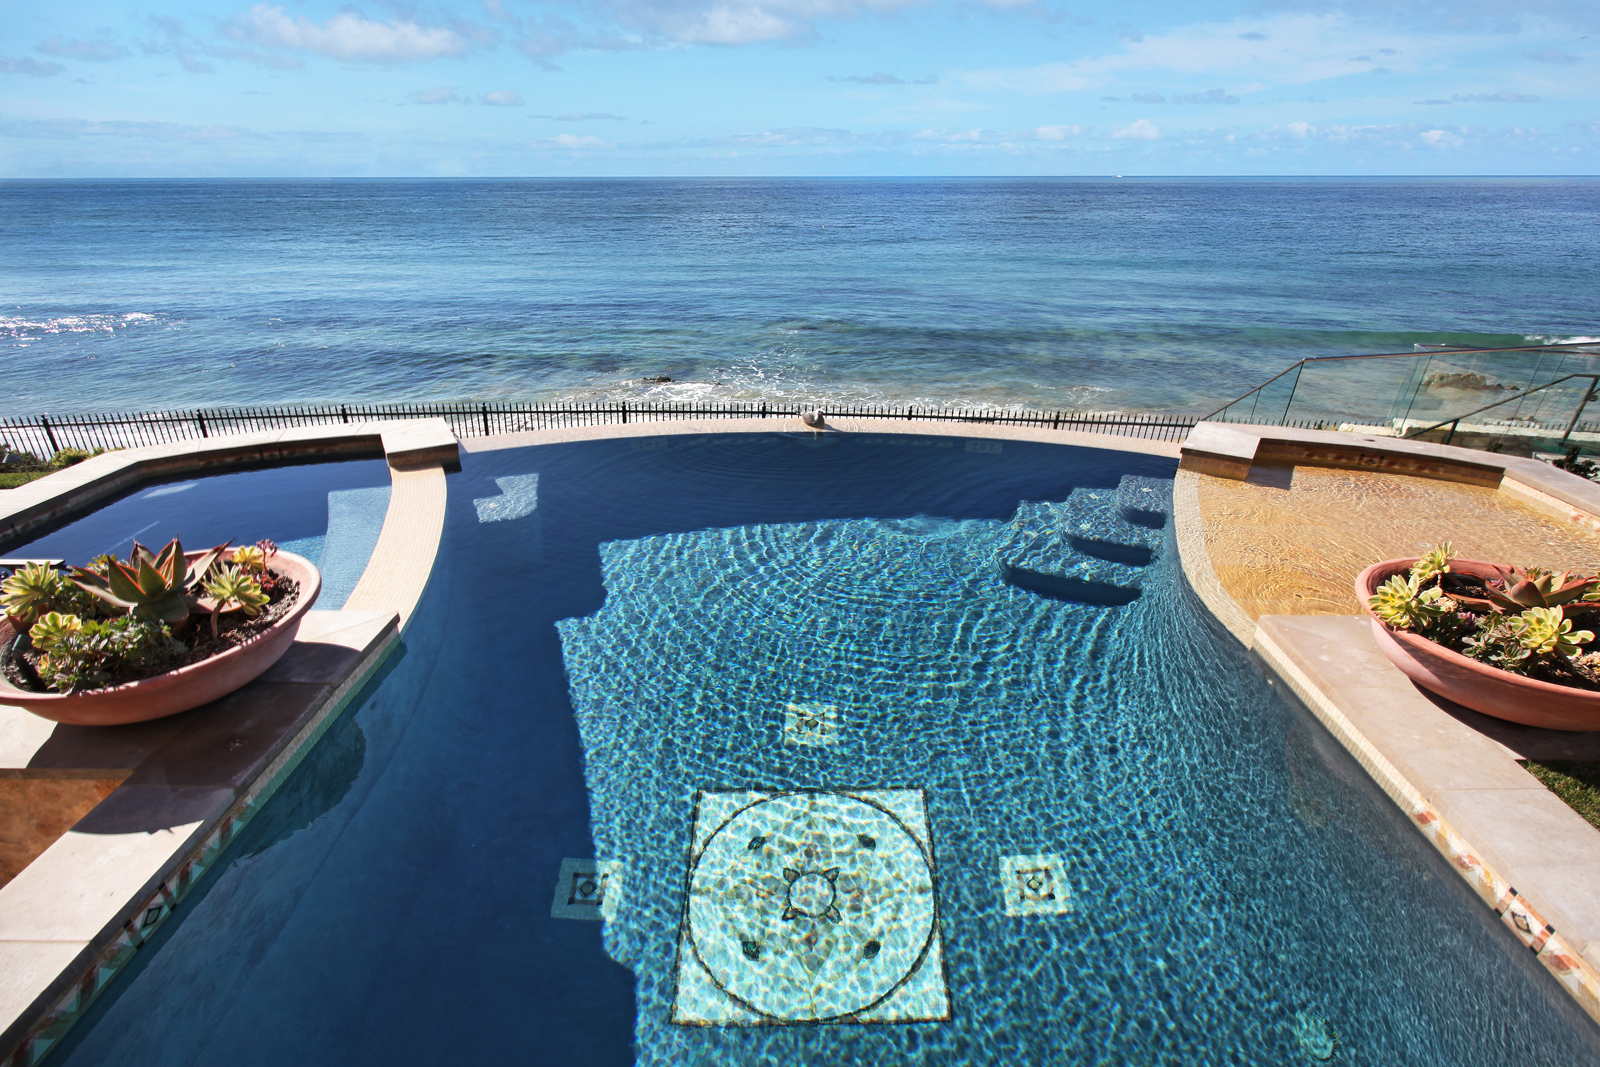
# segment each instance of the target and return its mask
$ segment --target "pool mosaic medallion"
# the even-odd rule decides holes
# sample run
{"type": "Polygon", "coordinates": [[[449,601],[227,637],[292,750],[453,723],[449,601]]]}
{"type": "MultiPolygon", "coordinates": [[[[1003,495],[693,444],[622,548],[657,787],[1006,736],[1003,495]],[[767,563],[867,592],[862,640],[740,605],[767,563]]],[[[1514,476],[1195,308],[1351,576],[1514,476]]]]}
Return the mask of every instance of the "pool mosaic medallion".
{"type": "Polygon", "coordinates": [[[698,795],[688,874],[687,901],[680,936],[673,1022],[691,1025],[751,1025],[820,1022],[898,1022],[948,1019],[949,1009],[934,883],[934,864],[921,790],[850,792],[705,792],[698,795]]]}

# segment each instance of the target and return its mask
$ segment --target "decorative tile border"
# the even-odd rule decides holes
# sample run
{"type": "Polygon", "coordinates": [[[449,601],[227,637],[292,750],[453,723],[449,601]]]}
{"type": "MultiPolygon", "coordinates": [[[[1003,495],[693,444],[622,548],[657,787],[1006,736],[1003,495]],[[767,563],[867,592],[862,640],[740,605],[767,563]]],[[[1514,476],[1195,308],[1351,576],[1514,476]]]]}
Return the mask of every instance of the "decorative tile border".
{"type": "Polygon", "coordinates": [[[1492,909],[1592,1019],[1600,1023],[1600,975],[1589,962],[1572,949],[1505,878],[1481,858],[1476,847],[1455,830],[1425,798],[1267,634],[1258,630],[1253,646],[1264,663],[1285,682],[1340,743],[1355,757],[1369,776],[1402,809],[1430,843],[1440,852],[1483,902],[1492,909]]]}
{"type": "Polygon", "coordinates": [[[284,783],[400,643],[398,631],[390,629],[379,644],[367,651],[364,659],[348,679],[324,697],[323,706],[224,815],[182,853],[182,858],[160,881],[153,892],[132,907],[130,916],[116,936],[94,954],[81,974],[38,1019],[4,1061],[10,1067],[29,1067],[40,1062],[89,1008],[98,995],[162,925],[197,882],[216,863],[241,831],[284,783]]]}

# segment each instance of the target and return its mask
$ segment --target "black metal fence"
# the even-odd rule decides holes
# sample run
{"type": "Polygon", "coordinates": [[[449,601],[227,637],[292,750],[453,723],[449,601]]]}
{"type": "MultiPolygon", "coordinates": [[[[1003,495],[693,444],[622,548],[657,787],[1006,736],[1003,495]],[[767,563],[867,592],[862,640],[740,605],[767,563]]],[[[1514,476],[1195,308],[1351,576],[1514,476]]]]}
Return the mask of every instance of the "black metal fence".
{"type": "MultiPolygon", "coordinates": [[[[638,403],[613,401],[588,404],[485,402],[191,409],[184,411],[0,418],[0,442],[11,450],[48,458],[65,448],[93,451],[295,427],[442,416],[460,437],[579,426],[692,419],[798,417],[806,406],[764,403],[708,405],[689,403],[638,403]]],[[[1163,440],[1181,439],[1196,424],[1193,416],[991,409],[869,406],[823,407],[819,407],[828,418],[865,418],[1033,426],[1163,440]]]]}

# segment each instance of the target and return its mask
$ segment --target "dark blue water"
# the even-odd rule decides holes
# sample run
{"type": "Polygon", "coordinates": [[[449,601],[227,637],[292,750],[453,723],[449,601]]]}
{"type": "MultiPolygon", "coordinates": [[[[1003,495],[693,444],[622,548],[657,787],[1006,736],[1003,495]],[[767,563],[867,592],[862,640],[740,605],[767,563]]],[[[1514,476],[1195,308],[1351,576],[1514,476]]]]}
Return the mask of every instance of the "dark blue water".
{"type": "Polygon", "coordinates": [[[1318,724],[1280,698],[1184,588],[1169,533],[1134,603],[1114,608],[1045,598],[999,583],[988,555],[1021,500],[1064,500],[1074,488],[1115,486],[1122,476],[1171,477],[1168,459],[1007,442],[1002,454],[969,452],[939,440],[735,435],[595,443],[473,454],[453,477],[441,560],[397,662],[329,735],[55,1058],[74,1064],[667,1064],[1312,1063],[1298,1037],[1309,1021],[1338,1038],[1337,1064],[1571,1066],[1599,1062],[1594,1027],[1318,724]],[[935,858],[950,1020],[874,1025],[679,1027],[669,1022],[696,792],[792,789],[922,789],[935,858]],[[1073,907],[1060,915],[1007,916],[1000,905],[999,856],[1050,852],[1064,857],[1073,907]],[[551,899],[563,857],[618,860],[629,887],[608,924],[551,917],[551,899]],[[838,706],[842,737],[835,747],[799,748],[783,743],[783,708],[799,698],[838,706]]]}
{"type": "Polygon", "coordinates": [[[1044,408],[1209,411],[1302,356],[1409,350],[1414,342],[1507,345],[1600,333],[1600,179],[1050,180],[586,180],[2,182],[0,194],[0,335],[6,374],[0,414],[141,409],[200,404],[500,398],[1015,404],[1044,408]]]}
{"type": "Polygon", "coordinates": [[[20,558],[57,558],[78,566],[105,552],[130,557],[135,541],[157,550],[176,536],[189,551],[228,541],[238,546],[266,539],[309,560],[320,569],[324,583],[316,606],[323,610],[338,610],[358,582],[374,548],[385,517],[390,490],[390,472],[382,459],[292,466],[189,479],[142,488],[79,519],[23,543],[5,546],[6,554],[20,558]]]}

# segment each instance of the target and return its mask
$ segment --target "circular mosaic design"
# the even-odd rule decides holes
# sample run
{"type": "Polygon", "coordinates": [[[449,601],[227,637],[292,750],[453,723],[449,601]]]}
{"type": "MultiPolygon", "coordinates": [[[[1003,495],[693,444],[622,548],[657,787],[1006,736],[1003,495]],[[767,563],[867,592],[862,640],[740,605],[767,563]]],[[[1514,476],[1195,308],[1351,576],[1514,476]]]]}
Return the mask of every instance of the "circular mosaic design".
{"type": "Polygon", "coordinates": [[[927,954],[935,932],[935,900],[929,859],[921,844],[891,812],[867,801],[831,792],[777,795],[742,808],[710,835],[695,862],[690,878],[688,916],[689,940],[697,958],[720,989],[754,1011],[785,1021],[821,1021],[860,1013],[882,1002],[915,972],[927,954]]]}

